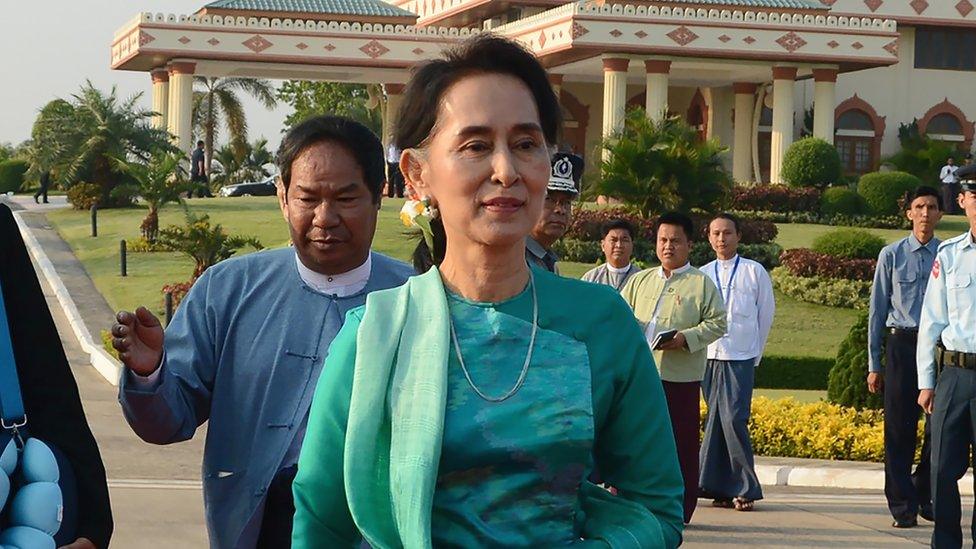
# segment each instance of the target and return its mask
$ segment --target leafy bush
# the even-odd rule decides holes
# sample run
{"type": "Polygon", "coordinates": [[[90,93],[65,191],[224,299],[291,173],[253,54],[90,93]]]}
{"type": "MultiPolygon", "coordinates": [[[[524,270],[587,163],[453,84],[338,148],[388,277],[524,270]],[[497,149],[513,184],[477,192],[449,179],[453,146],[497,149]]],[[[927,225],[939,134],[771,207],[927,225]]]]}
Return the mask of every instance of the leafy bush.
{"type": "Polygon", "coordinates": [[[71,186],[66,193],[68,202],[71,203],[74,209],[83,210],[89,210],[93,205],[100,204],[102,196],[102,187],[93,183],[78,183],[71,186]]]}
{"type": "Polygon", "coordinates": [[[162,249],[182,253],[194,261],[195,265],[191,281],[195,281],[208,268],[232,256],[239,249],[249,246],[257,250],[263,249],[262,244],[256,238],[236,235],[229,235],[220,224],[211,225],[208,215],[197,216],[185,208],[186,223],[181,226],[172,225],[159,231],[158,243],[162,249]]]}
{"type": "Polygon", "coordinates": [[[877,260],[869,259],[849,259],[832,256],[820,253],[807,249],[792,249],[784,251],[780,257],[780,263],[789,270],[792,275],[803,277],[820,277],[853,280],[872,281],[877,260]]]}
{"type": "Polygon", "coordinates": [[[830,216],[842,215],[847,216],[855,216],[863,213],[865,207],[862,197],[855,192],[845,187],[833,187],[825,191],[821,198],[820,211],[824,214],[830,216]]]}
{"type": "Polygon", "coordinates": [[[896,215],[900,213],[901,207],[900,201],[904,200],[905,194],[913,191],[923,183],[919,178],[908,173],[895,171],[893,172],[875,172],[863,175],[860,179],[858,185],[858,194],[863,197],[870,213],[877,215],[896,215]]]}
{"type": "Polygon", "coordinates": [[[784,155],[781,176],[791,187],[811,187],[824,188],[838,181],[841,175],[841,167],[839,155],[835,147],[823,139],[810,137],[798,140],[789,147],[784,155]]]}
{"type": "Polygon", "coordinates": [[[853,259],[876,259],[886,242],[880,237],[862,229],[846,229],[844,230],[834,230],[818,237],[814,240],[812,248],[815,252],[832,256],[853,259]]]}
{"type": "Polygon", "coordinates": [[[954,156],[958,159],[962,153],[951,144],[933,139],[919,132],[917,120],[909,124],[900,124],[898,131],[898,138],[902,149],[884,162],[892,165],[900,171],[909,173],[919,178],[924,184],[937,187],[940,182],[938,177],[942,166],[946,163],[947,157],[954,156]]]}
{"type": "Polygon", "coordinates": [[[776,223],[797,223],[872,228],[897,229],[911,229],[911,223],[904,215],[896,216],[869,216],[859,215],[855,216],[818,214],[810,212],[794,212],[736,211],[731,211],[743,219],[760,219],[776,223]]]}
{"type": "Polygon", "coordinates": [[[858,409],[881,409],[883,405],[882,397],[877,394],[872,394],[867,390],[866,379],[868,368],[868,344],[867,340],[868,324],[868,317],[866,313],[861,315],[839,348],[834,367],[831,369],[828,380],[828,400],[833,403],[858,409]]]}
{"type": "MultiPolygon", "coordinates": [[[[584,263],[603,263],[604,257],[599,242],[564,238],[553,245],[553,251],[563,260],[584,263]]],[[[779,265],[779,257],[783,250],[778,244],[770,243],[768,244],[744,244],[739,246],[739,253],[744,257],[755,260],[768,269],[779,265]]],[[[654,244],[647,240],[635,241],[633,257],[635,261],[650,265],[657,265],[661,263],[657,259],[654,244]]],[[[689,256],[690,263],[695,266],[701,266],[715,259],[715,254],[708,243],[699,241],[693,244],[689,256]]]]}
{"type": "MultiPolygon", "coordinates": [[[[567,238],[590,241],[600,241],[602,225],[612,219],[625,219],[633,225],[637,231],[636,240],[654,241],[654,226],[659,216],[646,218],[627,210],[619,208],[593,209],[578,208],[574,210],[572,222],[566,234],[567,238]]],[[[741,244],[762,244],[774,241],[778,234],[778,230],[774,222],[762,219],[743,219],[739,225],[742,233],[741,244]]],[[[697,236],[695,241],[707,241],[707,229],[712,217],[701,215],[691,215],[697,236]]]]}
{"type": "Polygon", "coordinates": [[[161,292],[164,294],[163,305],[165,308],[165,294],[168,292],[172,293],[173,307],[174,312],[178,307],[182,300],[187,294],[191,288],[194,282],[193,280],[184,282],[166,284],[161,288],[161,292]]]}
{"type": "Polygon", "coordinates": [[[760,365],[756,370],[755,388],[814,390],[826,390],[829,371],[834,363],[834,359],[803,356],[763,356],[760,365]]]}
{"type": "MultiPolygon", "coordinates": [[[[601,263],[604,258],[599,242],[566,238],[557,241],[553,244],[552,249],[561,260],[584,263],[601,263]]],[[[635,252],[634,257],[638,257],[635,252]]]]}
{"type": "MultiPolygon", "coordinates": [[[[779,265],[779,257],[782,252],[782,248],[778,244],[772,243],[765,244],[740,244],[738,248],[738,252],[741,256],[758,262],[764,266],[767,270],[775,267],[779,265]]],[[[693,266],[701,266],[715,259],[715,254],[708,242],[696,242],[692,247],[690,255],[690,261],[693,266]]],[[[653,258],[653,262],[657,263],[656,254],[653,258]]]]}
{"type": "Polygon", "coordinates": [[[821,190],[812,187],[794,188],[782,185],[755,185],[753,186],[736,186],[733,190],[731,200],[732,209],[742,211],[787,212],[819,212],[820,206],[821,190]]]}
{"type": "Polygon", "coordinates": [[[881,462],[884,458],[883,414],[876,410],[859,410],[822,401],[816,403],[802,404],[791,398],[772,400],[759,396],[753,402],[749,429],[754,450],[757,455],[820,459],[867,461],[881,462]]]}
{"type": "Polygon", "coordinates": [[[0,194],[11,192],[19,192],[23,187],[25,179],[25,174],[29,168],[29,164],[27,161],[18,159],[11,159],[0,162],[0,194]]]}
{"type": "Polygon", "coordinates": [[[799,277],[791,274],[786,267],[776,267],[771,272],[771,276],[774,287],[788,296],[800,301],[834,307],[861,309],[867,309],[870,296],[872,281],[849,280],[818,277],[799,277]]]}
{"type": "Polygon", "coordinates": [[[731,175],[725,169],[721,155],[724,150],[715,140],[702,140],[696,130],[679,117],[668,117],[658,121],[649,119],[642,109],[632,109],[626,115],[623,128],[605,141],[602,146],[607,155],[600,165],[601,176],[589,193],[617,198],[637,210],[645,217],[671,210],[689,212],[695,209],[712,212],[718,210],[726,200],[732,185],[731,175]]]}

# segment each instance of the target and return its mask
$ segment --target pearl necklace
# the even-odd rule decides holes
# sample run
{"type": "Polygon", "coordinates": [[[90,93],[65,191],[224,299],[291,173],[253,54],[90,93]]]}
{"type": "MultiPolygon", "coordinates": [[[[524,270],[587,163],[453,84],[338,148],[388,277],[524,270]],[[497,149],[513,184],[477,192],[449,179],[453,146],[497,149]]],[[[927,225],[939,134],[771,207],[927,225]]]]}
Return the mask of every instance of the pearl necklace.
{"type": "Polygon", "coordinates": [[[538,302],[534,278],[530,268],[529,275],[529,280],[533,301],[533,313],[532,330],[528,349],[520,375],[516,383],[510,390],[500,397],[490,397],[480,390],[473,381],[464,361],[452,316],[449,313],[450,330],[454,348],[463,373],[468,383],[478,396],[489,402],[500,403],[514,396],[520,389],[524,383],[529,368],[538,329],[538,302]]]}

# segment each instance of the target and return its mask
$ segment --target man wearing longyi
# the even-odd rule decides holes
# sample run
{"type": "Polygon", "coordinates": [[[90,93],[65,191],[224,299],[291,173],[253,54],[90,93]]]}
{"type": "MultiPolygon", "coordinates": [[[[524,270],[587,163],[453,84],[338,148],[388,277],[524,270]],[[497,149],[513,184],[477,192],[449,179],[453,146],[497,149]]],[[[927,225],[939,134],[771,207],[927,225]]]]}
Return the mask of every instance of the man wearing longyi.
{"type": "Polygon", "coordinates": [[[278,201],[295,246],[230,259],[207,270],[194,285],[164,333],[159,321],[145,308],[119,313],[112,340],[126,368],[120,383],[120,399],[126,419],[140,438],[159,445],[191,439],[200,424],[209,421],[203,467],[205,508],[211,547],[290,547],[294,508],[291,486],[305,432],[309,406],[329,345],[343,324],[346,311],[364,304],[368,292],[399,286],[414,272],[407,265],[370,251],[384,177],[384,158],[381,142],[362,124],[336,117],[317,117],[300,124],[286,135],[278,152],[278,201]]]}

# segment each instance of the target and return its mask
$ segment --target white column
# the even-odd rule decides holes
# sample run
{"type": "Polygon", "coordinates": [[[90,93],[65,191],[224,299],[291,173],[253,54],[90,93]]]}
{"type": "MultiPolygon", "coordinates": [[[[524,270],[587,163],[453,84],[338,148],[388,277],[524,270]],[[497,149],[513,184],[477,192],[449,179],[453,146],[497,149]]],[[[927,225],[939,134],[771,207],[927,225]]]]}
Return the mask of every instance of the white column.
{"type": "Polygon", "coordinates": [[[782,165],[785,153],[793,141],[794,125],[794,90],[797,68],[793,67],[773,67],[773,116],[771,142],[770,181],[775,184],[783,183],[781,176],[782,165]]]}
{"type": "Polygon", "coordinates": [[[756,83],[737,82],[733,84],[734,100],[734,127],[733,150],[733,177],[735,181],[741,183],[750,182],[754,179],[752,167],[752,128],[755,104],[755,94],[757,87],[756,83]]]}
{"type": "Polygon", "coordinates": [[[385,111],[382,116],[382,142],[388,146],[395,131],[395,125],[403,98],[404,84],[384,84],[383,88],[386,95],[386,104],[385,111]]]}
{"type": "Polygon", "coordinates": [[[173,62],[168,66],[170,75],[167,130],[174,136],[174,143],[184,154],[189,155],[192,148],[192,89],[193,75],[195,71],[195,63],[189,62],[173,62]]]}
{"type": "Polygon", "coordinates": [[[814,122],[813,133],[814,137],[821,138],[832,144],[834,143],[835,123],[837,69],[813,69],[815,83],[814,106],[814,122]]]}
{"type": "Polygon", "coordinates": [[[646,104],[645,109],[649,120],[660,121],[667,115],[668,105],[669,75],[672,61],[652,59],[644,61],[646,72],[646,104]]]}
{"type": "Polygon", "coordinates": [[[604,76],[604,88],[602,137],[606,139],[623,128],[626,102],[627,72],[629,60],[625,58],[603,58],[604,76]]]}
{"type": "Polygon", "coordinates": [[[151,70],[152,86],[152,110],[157,114],[152,117],[152,123],[153,127],[161,129],[167,129],[167,118],[169,86],[169,72],[164,68],[151,70]]]}

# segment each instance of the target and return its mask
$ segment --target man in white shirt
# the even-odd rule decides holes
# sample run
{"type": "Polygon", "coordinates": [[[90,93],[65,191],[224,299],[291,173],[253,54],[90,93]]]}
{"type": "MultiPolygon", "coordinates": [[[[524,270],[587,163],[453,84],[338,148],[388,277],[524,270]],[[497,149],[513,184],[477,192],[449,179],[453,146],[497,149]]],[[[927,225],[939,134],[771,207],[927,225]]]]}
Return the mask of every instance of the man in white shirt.
{"type": "Polygon", "coordinates": [[[397,147],[391,135],[389,144],[386,152],[387,174],[387,197],[392,198],[395,196],[403,199],[405,186],[405,182],[399,166],[401,154],[401,150],[397,147]]]}
{"type": "Polygon", "coordinates": [[[958,166],[954,165],[954,157],[949,157],[940,172],[940,178],[943,203],[946,207],[949,214],[957,213],[956,206],[956,198],[959,193],[959,182],[957,174],[958,166]]]}
{"type": "Polygon", "coordinates": [[[727,311],[727,332],[723,337],[708,346],[706,371],[701,385],[708,409],[703,443],[700,452],[700,493],[712,498],[714,506],[746,511],[752,510],[754,501],[762,499],[762,491],[756,474],[748,427],[755,373],[773,322],[775,306],[771,279],[762,264],[737,255],[737,248],[741,235],[738,219],[729,214],[719,214],[709,224],[708,238],[718,258],[700,268],[718,287],[727,311]]]}
{"type": "Polygon", "coordinates": [[[632,224],[624,219],[613,219],[604,224],[601,228],[602,235],[601,247],[607,262],[583,274],[582,280],[610,286],[619,292],[633,274],[637,273],[640,269],[631,262],[634,244],[635,230],[632,224]]]}

